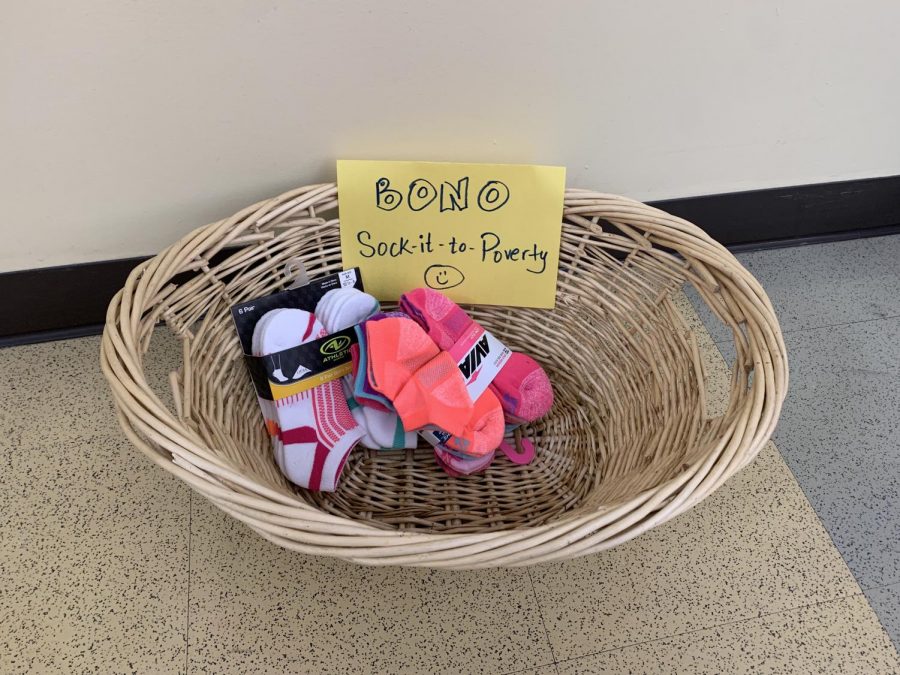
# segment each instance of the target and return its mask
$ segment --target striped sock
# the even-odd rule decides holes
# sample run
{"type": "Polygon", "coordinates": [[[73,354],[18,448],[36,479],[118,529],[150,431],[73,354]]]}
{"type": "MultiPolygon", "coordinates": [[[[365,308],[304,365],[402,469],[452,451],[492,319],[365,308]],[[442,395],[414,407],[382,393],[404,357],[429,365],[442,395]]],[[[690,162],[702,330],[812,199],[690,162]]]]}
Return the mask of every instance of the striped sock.
{"type": "MultiPolygon", "coordinates": [[[[332,380],[314,388],[275,402],[275,414],[279,430],[278,435],[283,447],[282,472],[294,483],[311,490],[334,491],[349,453],[365,432],[355,421],[349,409],[339,380],[332,380]]],[[[328,334],[311,313],[295,309],[280,310],[261,328],[260,345],[262,354],[273,354],[328,334]]]]}

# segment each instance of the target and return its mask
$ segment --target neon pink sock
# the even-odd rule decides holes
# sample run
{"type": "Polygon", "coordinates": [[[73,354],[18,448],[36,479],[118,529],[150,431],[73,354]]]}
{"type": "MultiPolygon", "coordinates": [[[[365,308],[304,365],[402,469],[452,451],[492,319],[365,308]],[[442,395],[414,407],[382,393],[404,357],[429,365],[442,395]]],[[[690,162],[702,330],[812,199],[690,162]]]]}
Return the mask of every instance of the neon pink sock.
{"type": "MultiPolygon", "coordinates": [[[[416,323],[407,318],[394,317],[364,324],[367,355],[366,367],[368,380],[373,389],[393,402],[401,390],[417,371],[438,355],[440,351],[416,323]]],[[[362,353],[360,353],[360,364],[362,364],[362,353]]]]}
{"type": "Polygon", "coordinates": [[[454,435],[462,435],[472,415],[473,406],[462,375],[452,357],[439,349],[418,324],[407,317],[393,317],[365,324],[368,359],[367,364],[368,378],[373,388],[390,400],[403,422],[404,430],[411,431],[430,425],[437,426],[454,435]]]}
{"type": "Polygon", "coordinates": [[[412,431],[428,426],[435,426],[455,436],[467,447],[474,447],[477,441],[481,439],[480,447],[491,440],[494,427],[499,426],[501,439],[503,432],[502,412],[495,398],[496,413],[501,413],[499,423],[491,426],[491,420],[481,421],[480,416],[473,421],[473,404],[467,390],[463,376],[453,358],[446,352],[441,352],[421,367],[410,377],[393,400],[394,405],[406,431],[412,431]]]}
{"type": "Polygon", "coordinates": [[[445,442],[448,448],[471,457],[480,458],[493,453],[503,440],[505,427],[503,410],[495,394],[489,390],[482,393],[474,403],[471,416],[462,434],[448,438],[445,442]]]}
{"type": "MultiPolygon", "coordinates": [[[[509,423],[529,422],[539,418],[549,412],[553,402],[552,386],[546,374],[535,360],[523,354],[514,352],[490,386],[501,403],[509,423]]],[[[442,350],[450,350],[475,321],[454,302],[438,291],[426,288],[419,288],[402,295],[400,299],[400,308],[418,323],[442,350]]]]}

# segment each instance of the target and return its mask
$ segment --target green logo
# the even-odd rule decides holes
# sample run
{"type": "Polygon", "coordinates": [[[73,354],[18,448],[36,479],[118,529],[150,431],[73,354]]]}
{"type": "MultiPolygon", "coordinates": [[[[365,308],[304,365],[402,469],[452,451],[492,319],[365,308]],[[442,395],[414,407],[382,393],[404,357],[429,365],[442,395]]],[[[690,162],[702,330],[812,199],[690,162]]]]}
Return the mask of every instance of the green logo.
{"type": "Polygon", "coordinates": [[[346,336],[337,336],[324,343],[320,348],[320,352],[324,355],[333,355],[341,352],[347,349],[352,342],[350,338],[346,336]]]}

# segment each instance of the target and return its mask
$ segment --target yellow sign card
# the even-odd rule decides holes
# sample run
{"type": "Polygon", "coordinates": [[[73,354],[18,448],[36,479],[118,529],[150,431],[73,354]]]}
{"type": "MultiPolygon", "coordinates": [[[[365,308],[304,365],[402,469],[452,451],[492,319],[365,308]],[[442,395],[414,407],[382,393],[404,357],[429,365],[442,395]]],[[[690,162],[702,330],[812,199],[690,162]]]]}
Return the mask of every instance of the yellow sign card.
{"type": "Polygon", "coordinates": [[[424,285],[441,291],[457,302],[547,308],[554,307],[556,288],[565,179],[565,168],[548,166],[339,160],[337,164],[341,242],[344,268],[359,266],[366,290],[382,300],[396,300],[404,292],[424,285]]]}

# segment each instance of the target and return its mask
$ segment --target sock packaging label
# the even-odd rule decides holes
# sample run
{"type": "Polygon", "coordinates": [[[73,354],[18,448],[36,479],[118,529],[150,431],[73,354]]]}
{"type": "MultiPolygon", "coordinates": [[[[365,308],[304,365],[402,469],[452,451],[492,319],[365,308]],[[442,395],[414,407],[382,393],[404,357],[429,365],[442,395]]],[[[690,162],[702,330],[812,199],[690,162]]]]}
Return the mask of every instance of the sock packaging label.
{"type": "Polygon", "coordinates": [[[467,390],[473,402],[477,400],[495,378],[512,354],[511,350],[504,345],[496,338],[477,323],[473,323],[470,329],[449,350],[450,355],[456,360],[458,366],[466,381],[467,390]]]}
{"type": "MultiPolygon", "coordinates": [[[[455,360],[466,382],[467,392],[473,402],[484,393],[511,356],[512,351],[477,323],[473,323],[472,327],[450,348],[449,353],[455,360]]],[[[419,434],[430,444],[463,459],[471,459],[465,455],[458,453],[445,445],[451,434],[434,426],[420,430],[419,434]]]]}
{"type": "Polygon", "coordinates": [[[278,352],[260,357],[252,355],[252,339],[254,328],[261,317],[271,310],[284,308],[299,309],[312,313],[320,299],[330,290],[349,287],[364,291],[361,275],[357,267],[313,280],[305,285],[231,306],[232,316],[244,355],[245,362],[258,395],[263,399],[277,401],[310,389],[350,373],[352,369],[350,347],[357,342],[355,328],[350,327],[321,338],[278,352]]]}

